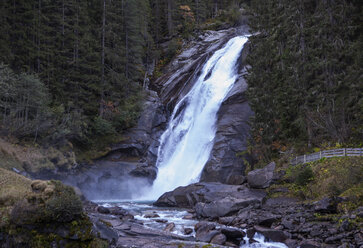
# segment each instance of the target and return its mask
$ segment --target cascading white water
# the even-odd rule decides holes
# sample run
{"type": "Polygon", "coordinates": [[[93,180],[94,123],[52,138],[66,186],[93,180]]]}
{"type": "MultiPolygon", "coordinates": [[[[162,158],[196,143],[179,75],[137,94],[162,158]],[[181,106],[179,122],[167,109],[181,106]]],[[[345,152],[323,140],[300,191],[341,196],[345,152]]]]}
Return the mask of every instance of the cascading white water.
{"type": "Polygon", "coordinates": [[[215,52],[213,56],[207,61],[202,70],[200,75],[192,89],[176,104],[170,120],[167,129],[160,138],[160,146],[158,152],[157,166],[159,170],[151,190],[145,196],[150,199],[155,199],[163,193],[174,189],[179,186],[184,186],[198,180],[202,170],[209,157],[213,144],[213,140],[215,136],[215,125],[217,117],[217,112],[224,98],[237,79],[236,65],[242,49],[244,45],[247,41],[247,37],[234,37],[221,49],[215,52]]]}

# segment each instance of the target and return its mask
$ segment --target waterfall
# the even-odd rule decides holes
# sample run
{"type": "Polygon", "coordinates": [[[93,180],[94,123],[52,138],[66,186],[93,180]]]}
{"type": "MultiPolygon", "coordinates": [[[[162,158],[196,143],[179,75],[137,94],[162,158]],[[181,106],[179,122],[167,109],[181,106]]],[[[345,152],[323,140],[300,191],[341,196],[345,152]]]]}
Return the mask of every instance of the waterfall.
{"type": "Polygon", "coordinates": [[[244,45],[248,41],[247,37],[241,36],[230,39],[225,46],[219,50],[217,50],[204,66],[201,73],[192,89],[176,104],[166,130],[161,136],[156,165],[159,171],[151,190],[146,194],[148,198],[156,199],[163,193],[174,189],[179,186],[184,186],[197,181],[211,152],[216,131],[215,125],[217,118],[217,113],[225,97],[237,79],[237,61],[244,45]]]}

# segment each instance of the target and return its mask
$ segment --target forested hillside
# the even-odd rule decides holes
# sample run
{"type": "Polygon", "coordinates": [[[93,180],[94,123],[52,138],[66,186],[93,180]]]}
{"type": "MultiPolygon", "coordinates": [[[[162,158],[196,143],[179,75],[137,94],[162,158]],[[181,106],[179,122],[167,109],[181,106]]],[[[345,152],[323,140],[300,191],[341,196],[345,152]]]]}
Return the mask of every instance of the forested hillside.
{"type": "Polygon", "coordinates": [[[248,93],[251,107],[256,114],[252,123],[255,151],[259,157],[266,160],[292,146],[302,150],[313,147],[342,145],[362,146],[363,134],[363,110],[362,53],[363,49],[362,36],[362,6],[360,1],[351,0],[337,1],[324,0],[304,1],[256,0],[251,2],[251,15],[250,26],[257,35],[251,37],[251,48],[249,60],[251,67],[248,79],[249,87],[248,93]]]}
{"type": "Polygon", "coordinates": [[[165,0],[121,0],[117,1],[101,0],[58,0],[54,1],[44,0],[14,0],[0,2],[0,102],[1,124],[0,129],[3,135],[11,134],[21,138],[55,140],[65,138],[87,146],[93,136],[113,135],[133,125],[138,117],[142,95],[142,84],[157,64],[158,71],[175,54],[183,38],[187,38],[192,35],[192,31],[198,29],[209,20],[223,16],[227,20],[226,10],[236,11],[240,1],[222,0],[181,0],[177,1],[165,0]],[[166,42],[167,48],[159,45],[166,42]]]}
{"type": "Polygon", "coordinates": [[[323,142],[358,145],[362,138],[363,109],[362,90],[362,8],[360,2],[355,0],[333,1],[266,1],[258,0],[248,1],[226,0],[123,0],[115,1],[101,0],[81,1],[65,0],[14,0],[0,2],[0,93],[1,133],[31,140],[45,140],[52,141],[64,138],[85,146],[89,145],[94,137],[114,136],[134,124],[139,114],[143,92],[142,87],[146,79],[160,76],[163,68],[179,50],[183,39],[188,39],[202,29],[216,29],[225,21],[235,25],[241,15],[238,11],[242,4],[249,5],[251,31],[258,35],[251,36],[250,71],[248,79],[250,104],[256,115],[252,123],[255,151],[267,159],[274,153],[285,149],[292,144],[303,149],[315,146],[321,146],[323,142]]]}

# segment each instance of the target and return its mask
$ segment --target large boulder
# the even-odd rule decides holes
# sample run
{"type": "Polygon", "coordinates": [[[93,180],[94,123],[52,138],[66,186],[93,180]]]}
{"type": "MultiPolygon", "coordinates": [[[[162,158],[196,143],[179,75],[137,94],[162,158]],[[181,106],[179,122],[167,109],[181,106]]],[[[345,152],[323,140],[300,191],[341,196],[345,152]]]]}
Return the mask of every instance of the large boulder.
{"type": "Polygon", "coordinates": [[[162,103],[167,106],[167,109],[171,112],[177,102],[185,96],[193,86],[206,60],[217,50],[224,46],[227,41],[238,34],[238,30],[234,28],[217,31],[209,31],[205,32],[196,39],[189,42],[182,48],[183,52],[176,56],[171,63],[168,64],[166,68],[164,68],[163,75],[153,82],[153,87],[155,87],[159,93],[162,103]]]}
{"type": "Polygon", "coordinates": [[[251,188],[260,188],[260,189],[269,187],[273,179],[275,166],[276,166],[274,162],[272,162],[265,167],[261,169],[257,169],[252,171],[248,173],[247,178],[248,183],[251,188]]]}
{"type": "Polygon", "coordinates": [[[210,243],[209,242],[217,235],[220,234],[220,231],[215,230],[215,225],[211,223],[203,222],[198,222],[195,227],[196,235],[196,237],[195,235],[197,241],[206,242],[210,243]]]}
{"type": "Polygon", "coordinates": [[[237,212],[241,209],[248,207],[260,207],[264,196],[263,194],[256,194],[248,190],[246,190],[243,197],[239,198],[228,196],[224,198],[207,203],[200,202],[196,204],[195,209],[198,217],[210,217],[215,218],[230,215],[237,212]]]}
{"type": "Polygon", "coordinates": [[[255,232],[263,234],[267,239],[272,241],[275,242],[283,242],[289,238],[289,236],[284,232],[283,231],[269,228],[267,228],[259,226],[255,226],[254,228],[255,232]]]}
{"type": "Polygon", "coordinates": [[[191,208],[195,207],[196,213],[199,216],[214,218],[229,215],[238,211],[243,208],[250,207],[259,207],[265,198],[266,194],[264,191],[250,189],[245,186],[230,185],[218,183],[210,183],[202,182],[183,187],[179,187],[173,191],[165,193],[153,204],[157,206],[168,207],[178,207],[191,208]]]}
{"type": "Polygon", "coordinates": [[[342,201],[342,198],[336,197],[326,197],[320,200],[321,201],[314,202],[314,211],[319,213],[332,214],[336,213],[338,204],[339,203],[342,201]]]}

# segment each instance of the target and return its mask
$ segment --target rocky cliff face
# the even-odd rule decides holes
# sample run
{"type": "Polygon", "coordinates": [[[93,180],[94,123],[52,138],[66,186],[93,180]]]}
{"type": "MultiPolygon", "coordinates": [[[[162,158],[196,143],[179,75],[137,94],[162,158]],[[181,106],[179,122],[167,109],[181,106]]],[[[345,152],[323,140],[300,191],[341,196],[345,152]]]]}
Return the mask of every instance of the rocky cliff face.
{"type": "MultiPolygon", "coordinates": [[[[247,122],[252,113],[244,94],[247,86],[244,76],[246,73],[246,58],[248,51],[248,45],[246,45],[242,52],[240,59],[240,64],[238,69],[239,75],[239,79],[226,97],[218,113],[218,119],[216,127],[217,131],[212,152],[208,161],[202,173],[201,181],[212,182],[218,182],[232,184],[241,184],[244,180],[244,167],[242,158],[236,155],[245,150],[249,131],[249,127],[247,122]]],[[[223,46],[228,40],[237,35],[241,35],[246,34],[246,26],[239,29],[233,28],[221,31],[212,31],[208,32],[195,41],[177,57],[172,62],[168,67],[164,76],[161,77],[154,83],[158,89],[161,100],[167,107],[167,109],[171,111],[175,104],[189,91],[199,74],[206,59],[216,50],[223,46]]]]}
{"type": "MultiPolygon", "coordinates": [[[[246,81],[243,76],[246,72],[245,68],[243,67],[240,73],[239,79],[226,97],[218,113],[217,130],[212,151],[209,159],[205,166],[201,176],[201,181],[212,182],[218,182],[230,184],[241,184],[245,181],[244,172],[245,168],[242,157],[237,155],[246,149],[249,132],[248,120],[253,113],[250,108],[244,93],[247,87],[246,81]]],[[[246,58],[244,54],[241,59],[242,61],[246,58]]],[[[243,51],[247,51],[245,47],[243,51]]]]}
{"type": "MultiPolygon", "coordinates": [[[[232,37],[245,34],[246,27],[216,31],[207,31],[192,41],[183,45],[183,52],[177,56],[173,60],[165,69],[162,76],[150,85],[151,90],[147,90],[145,98],[143,110],[137,125],[127,132],[125,141],[114,145],[107,155],[97,160],[86,170],[78,171],[64,180],[80,188],[89,198],[93,198],[97,195],[104,197],[131,197],[135,188],[148,187],[156,177],[157,170],[155,166],[159,144],[159,139],[166,127],[168,119],[175,105],[191,88],[195,82],[205,62],[214,52],[222,47],[232,37]]],[[[244,93],[247,86],[243,76],[246,72],[245,61],[247,50],[245,47],[241,55],[238,71],[240,75],[238,80],[225,99],[218,113],[217,132],[213,149],[210,157],[203,171],[201,180],[208,182],[217,182],[233,184],[241,184],[244,180],[243,174],[244,168],[242,159],[236,155],[246,147],[246,141],[249,131],[246,121],[252,113],[245,98],[244,93]]]]}
{"type": "Polygon", "coordinates": [[[194,84],[196,79],[199,75],[204,63],[215,51],[219,49],[230,39],[238,34],[241,30],[233,28],[225,30],[217,31],[208,31],[201,35],[196,39],[186,44],[182,47],[183,52],[174,58],[170,64],[165,68],[163,76],[162,76],[155,81],[153,85],[159,93],[160,98],[163,104],[167,106],[167,109],[171,112],[176,104],[191,88],[194,84]]]}

